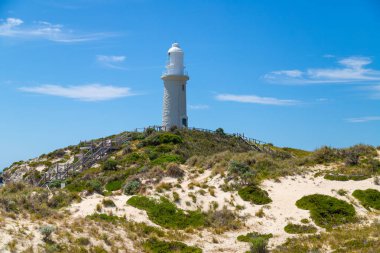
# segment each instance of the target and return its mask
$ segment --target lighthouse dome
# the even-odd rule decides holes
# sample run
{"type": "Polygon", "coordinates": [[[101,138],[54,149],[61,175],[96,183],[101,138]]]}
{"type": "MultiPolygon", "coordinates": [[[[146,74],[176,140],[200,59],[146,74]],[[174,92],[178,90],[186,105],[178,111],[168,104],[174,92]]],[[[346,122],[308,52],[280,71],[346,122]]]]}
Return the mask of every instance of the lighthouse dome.
{"type": "Polygon", "coordinates": [[[173,43],[172,46],[168,51],[169,55],[171,53],[183,53],[183,50],[180,48],[179,43],[173,43]]]}

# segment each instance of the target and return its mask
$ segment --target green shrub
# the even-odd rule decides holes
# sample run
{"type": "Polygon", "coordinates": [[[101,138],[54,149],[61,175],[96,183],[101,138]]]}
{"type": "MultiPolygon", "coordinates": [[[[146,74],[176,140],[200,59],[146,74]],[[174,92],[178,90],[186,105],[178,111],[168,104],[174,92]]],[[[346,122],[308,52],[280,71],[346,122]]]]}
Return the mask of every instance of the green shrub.
{"type": "Polygon", "coordinates": [[[328,180],[337,181],[347,181],[351,180],[355,181],[359,181],[367,179],[371,177],[370,175],[351,175],[333,174],[326,174],[324,177],[324,179],[328,180]]]}
{"type": "Polygon", "coordinates": [[[216,134],[221,135],[225,135],[224,129],[222,128],[217,128],[215,131],[216,134]]]}
{"type": "Polygon", "coordinates": [[[178,135],[171,133],[163,132],[165,133],[155,133],[150,136],[143,141],[143,145],[146,146],[151,146],[149,145],[156,146],[157,146],[161,144],[170,144],[168,143],[175,144],[182,143],[183,141],[183,139],[178,135]]]}
{"type": "Polygon", "coordinates": [[[133,195],[138,193],[141,187],[141,183],[139,179],[134,179],[134,180],[127,182],[124,188],[124,193],[127,195],[133,195]]]}
{"type": "Polygon", "coordinates": [[[162,154],[156,159],[151,162],[152,165],[165,165],[169,163],[183,163],[184,161],[184,160],[180,155],[172,154],[162,154]]]}
{"type": "Polygon", "coordinates": [[[317,232],[317,228],[315,226],[311,225],[303,225],[295,224],[289,223],[291,224],[287,224],[284,228],[285,232],[289,233],[290,234],[300,234],[309,233],[313,233],[317,232]]]}
{"type": "Polygon", "coordinates": [[[113,201],[110,199],[103,199],[102,202],[103,206],[108,207],[114,207],[116,206],[114,202],[115,201],[113,201]]]}
{"type": "Polygon", "coordinates": [[[132,206],[146,211],[150,220],[157,224],[166,228],[183,229],[190,227],[199,227],[204,225],[205,221],[205,217],[201,212],[197,211],[190,211],[186,212],[181,209],[178,209],[175,205],[165,198],[161,196],[160,200],[153,199],[143,196],[133,196],[126,202],[132,206]]]}
{"type": "Polygon", "coordinates": [[[229,164],[228,169],[230,173],[236,174],[240,176],[246,175],[247,174],[251,174],[251,170],[249,166],[243,163],[240,163],[236,161],[231,161],[229,164]]]}
{"type": "Polygon", "coordinates": [[[92,220],[99,221],[103,221],[115,224],[119,222],[121,222],[126,221],[122,218],[117,216],[105,214],[106,213],[95,213],[91,215],[89,215],[86,217],[92,220]]]}
{"type": "Polygon", "coordinates": [[[88,190],[89,193],[98,192],[96,193],[102,194],[103,190],[102,183],[99,181],[95,179],[91,180],[86,183],[86,185],[85,189],[88,190]]]}
{"type": "Polygon", "coordinates": [[[377,210],[380,210],[380,193],[378,190],[374,189],[369,189],[365,190],[355,190],[352,195],[359,200],[362,205],[366,208],[373,208],[377,210]]]}
{"type": "Polygon", "coordinates": [[[314,222],[319,226],[326,228],[331,228],[343,224],[355,221],[355,211],[354,207],[350,204],[344,201],[330,196],[318,194],[314,194],[312,195],[305,196],[296,202],[297,207],[306,210],[310,210],[310,215],[314,222]]]}
{"type": "Polygon", "coordinates": [[[76,243],[79,245],[86,246],[90,244],[90,240],[86,237],[80,237],[76,239],[76,243]]]}
{"type": "Polygon", "coordinates": [[[112,181],[106,184],[105,187],[106,190],[111,192],[112,191],[116,191],[121,189],[123,184],[123,181],[121,180],[114,180],[116,181],[112,181]]]}
{"type": "Polygon", "coordinates": [[[147,160],[147,156],[146,155],[135,152],[134,152],[127,155],[122,159],[122,163],[129,165],[134,164],[144,165],[147,160]]]}
{"type": "Polygon", "coordinates": [[[41,227],[40,228],[39,230],[40,232],[43,237],[43,239],[45,242],[50,241],[51,235],[54,231],[55,233],[56,228],[54,226],[46,225],[41,227]]]}
{"type": "Polygon", "coordinates": [[[260,234],[256,232],[252,232],[245,235],[241,235],[237,237],[237,240],[243,242],[247,242],[251,244],[250,251],[251,252],[260,253],[264,253],[268,252],[267,248],[268,240],[274,236],[271,234],[260,234]]]}
{"type": "Polygon", "coordinates": [[[262,205],[270,203],[272,201],[269,197],[268,193],[264,190],[263,190],[258,187],[254,185],[250,185],[242,188],[238,191],[239,196],[244,200],[247,201],[249,201],[257,205],[262,205]]]}
{"type": "Polygon", "coordinates": [[[152,239],[147,240],[143,245],[146,252],[151,253],[202,253],[202,251],[200,248],[188,246],[185,244],[181,242],[176,242],[160,241],[154,238],[150,238],[152,239]]]}
{"type": "Polygon", "coordinates": [[[112,159],[110,159],[106,160],[103,164],[103,170],[117,170],[117,168],[118,162],[116,160],[112,159]]]}

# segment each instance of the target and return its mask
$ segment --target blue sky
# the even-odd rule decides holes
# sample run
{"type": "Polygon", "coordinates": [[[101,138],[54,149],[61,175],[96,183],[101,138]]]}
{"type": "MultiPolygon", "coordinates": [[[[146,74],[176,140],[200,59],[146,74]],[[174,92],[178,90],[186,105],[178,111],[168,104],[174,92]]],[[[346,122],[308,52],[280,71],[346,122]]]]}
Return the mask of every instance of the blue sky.
{"type": "Polygon", "coordinates": [[[166,60],[166,53],[172,42],[178,41],[185,52],[185,59],[190,78],[188,85],[188,113],[190,126],[214,129],[221,126],[228,132],[237,132],[281,146],[297,147],[311,150],[324,145],[343,147],[359,143],[380,145],[380,4],[377,0],[261,1],[220,1],[88,0],[64,1],[42,0],[1,0],[0,7],[0,169],[18,160],[25,160],[83,140],[100,137],[140,127],[161,123],[161,113],[163,85],[160,79],[166,60]]]}

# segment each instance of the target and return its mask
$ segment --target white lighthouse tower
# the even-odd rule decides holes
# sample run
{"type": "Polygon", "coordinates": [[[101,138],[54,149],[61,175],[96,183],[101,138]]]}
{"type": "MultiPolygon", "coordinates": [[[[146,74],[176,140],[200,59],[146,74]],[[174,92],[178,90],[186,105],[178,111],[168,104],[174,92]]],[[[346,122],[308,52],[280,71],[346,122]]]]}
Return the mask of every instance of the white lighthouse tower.
{"type": "Polygon", "coordinates": [[[163,110],[162,121],[162,126],[166,129],[176,126],[180,128],[187,127],[188,125],[188,120],[186,106],[186,84],[189,79],[188,75],[184,72],[184,52],[180,47],[178,43],[173,43],[171,48],[168,51],[168,62],[166,66],[166,70],[163,74],[161,78],[164,82],[163,110]]]}

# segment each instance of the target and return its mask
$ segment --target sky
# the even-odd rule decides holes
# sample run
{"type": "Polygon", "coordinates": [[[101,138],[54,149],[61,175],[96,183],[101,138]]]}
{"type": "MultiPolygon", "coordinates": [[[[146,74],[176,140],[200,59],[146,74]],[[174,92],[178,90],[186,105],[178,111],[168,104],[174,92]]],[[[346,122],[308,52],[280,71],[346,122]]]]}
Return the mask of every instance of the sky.
{"type": "Polygon", "coordinates": [[[189,126],[211,129],[222,127],[226,132],[239,133],[277,145],[311,150],[323,146],[345,147],[360,143],[380,145],[380,2],[376,0],[318,0],[312,1],[286,0],[194,0],[190,1],[146,0],[27,0],[0,0],[0,170],[16,161],[29,159],[62,147],[128,130],[161,123],[163,83],[160,78],[167,59],[167,51],[173,42],[178,42],[185,53],[185,64],[190,77],[187,88],[189,126]]]}

